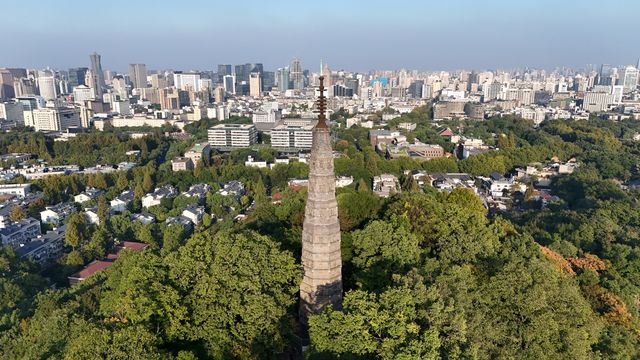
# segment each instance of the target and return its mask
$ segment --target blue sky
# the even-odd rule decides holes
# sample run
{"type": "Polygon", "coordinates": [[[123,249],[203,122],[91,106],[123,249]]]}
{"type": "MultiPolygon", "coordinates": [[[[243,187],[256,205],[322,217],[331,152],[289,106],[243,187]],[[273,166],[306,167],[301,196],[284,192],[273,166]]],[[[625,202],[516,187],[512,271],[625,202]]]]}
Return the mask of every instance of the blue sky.
{"type": "Polygon", "coordinates": [[[582,67],[586,64],[612,63],[619,64],[635,63],[640,54],[639,16],[640,0],[510,0],[449,0],[445,1],[411,0],[342,0],[306,1],[251,0],[233,1],[177,0],[106,0],[23,0],[6,1],[0,8],[4,14],[0,23],[0,66],[45,67],[63,68],[89,65],[88,53],[96,51],[102,55],[103,68],[125,71],[128,63],[146,63],[149,69],[170,68],[186,70],[195,69],[213,69],[220,63],[264,62],[266,68],[272,69],[288,64],[294,55],[301,59],[304,67],[315,69],[321,58],[334,69],[358,70],[406,68],[428,70],[517,68],[527,66],[551,69],[562,66],[582,67]]]}

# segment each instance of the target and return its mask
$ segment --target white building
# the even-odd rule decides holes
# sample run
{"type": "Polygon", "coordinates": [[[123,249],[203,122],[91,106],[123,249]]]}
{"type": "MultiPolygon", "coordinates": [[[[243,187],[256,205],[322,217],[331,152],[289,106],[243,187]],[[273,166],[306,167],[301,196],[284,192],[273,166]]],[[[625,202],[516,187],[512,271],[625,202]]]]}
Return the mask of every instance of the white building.
{"type": "Polygon", "coordinates": [[[200,91],[201,89],[200,74],[194,73],[174,73],[174,86],[181,90],[187,90],[200,91]]]}
{"type": "Polygon", "coordinates": [[[261,124],[274,126],[281,119],[281,115],[279,111],[269,110],[265,111],[257,111],[252,114],[252,122],[258,126],[261,124]]]}
{"type": "Polygon", "coordinates": [[[248,147],[257,143],[257,130],[254,124],[220,124],[214,126],[208,130],[208,142],[213,148],[222,149],[236,147],[248,147]]]}
{"type": "Polygon", "coordinates": [[[583,110],[590,112],[599,112],[606,111],[609,105],[614,103],[614,97],[611,93],[603,92],[585,92],[583,103],[583,110]]]}
{"type": "Polygon", "coordinates": [[[399,191],[400,187],[398,178],[396,176],[389,174],[381,174],[383,175],[373,177],[373,191],[379,196],[383,197],[387,197],[399,191]]]}
{"type": "Polygon", "coordinates": [[[22,198],[26,196],[26,194],[30,192],[30,188],[31,184],[27,183],[25,184],[1,184],[0,187],[0,194],[16,195],[22,198]]]}
{"type": "Polygon", "coordinates": [[[73,97],[74,103],[80,104],[84,104],[86,102],[84,101],[94,100],[96,96],[95,95],[95,90],[85,85],[77,85],[73,90],[73,97]]]}
{"type": "Polygon", "coordinates": [[[312,135],[313,125],[296,126],[288,125],[279,125],[271,130],[271,144],[273,148],[284,149],[311,149],[312,145],[312,135]]]}

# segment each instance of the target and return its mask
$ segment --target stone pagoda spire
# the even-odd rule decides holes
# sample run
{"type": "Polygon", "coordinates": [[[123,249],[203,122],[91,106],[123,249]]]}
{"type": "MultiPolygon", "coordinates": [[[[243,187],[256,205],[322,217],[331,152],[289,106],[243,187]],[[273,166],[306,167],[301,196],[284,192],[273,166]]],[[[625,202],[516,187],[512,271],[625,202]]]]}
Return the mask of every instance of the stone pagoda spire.
{"type": "Polygon", "coordinates": [[[335,190],[335,180],[330,131],[325,115],[326,107],[326,99],[324,95],[324,77],[320,76],[320,95],[318,101],[319,119],[313,130],[313,144],[311,149],[308,194],[303,225],[302,244],[302,256],[303,278],[300,288],[300,318],[302,323],[306,324],[309,315],[321,311],[325,306],[330,305],[340,309],[342,300],[342,280],[341,239],[335,190]]]}

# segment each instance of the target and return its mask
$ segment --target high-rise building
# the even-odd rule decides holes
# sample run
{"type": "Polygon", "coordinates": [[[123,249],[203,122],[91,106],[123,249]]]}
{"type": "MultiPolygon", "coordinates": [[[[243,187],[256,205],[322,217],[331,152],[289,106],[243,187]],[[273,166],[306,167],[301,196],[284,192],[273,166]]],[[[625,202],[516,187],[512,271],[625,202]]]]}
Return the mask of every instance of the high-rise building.
{"type": "Polygon", "coordinates": [[[249,95],[252,97],[256,97],[256,98],[261,96],[262,86],[262,79],[260,73],[256,72],[252,72],[250,75],[250,79],[249,83],[250,91],[249,95]]]}
{"type": "Polygon", "coordinates": [[[38,87],[40,91],[40,95],[47,101],[56,99],[57,95],[56,86],[56,80],[53,74],[46,72],[46,75],[38,77],[38,87]]]}
{"type": "Polygon", "coordinates": [[[271,131],[271,145],[273,148],[285,150],[289,149],[304,150],[308,150],[312,148],[313,129],[313,125],[276,125],[271,131]]]}
{"type": "Polygon", "coordinates": [[[330,130],[325,116],[326,100],[324,93],[323,77],[320,77],[320,93],[318,103],[319,116],[318,121],[312,132],[312,145],[310,158],[309,183],[302,238],[302,259],[303,277],[300,287],[300,319],[303,324],[307,324],[308,316],[320,312],[327,306],[341,307],[342,297],[342,280],[341,239],[337,205],[335,193],[335,178],[330,130]]]}
{"type": "Polygon", "coordinates": [[[94,79],[92,84],[95,84],[95,90],[96,96],[100,98],[102,96],[105,85],[105,81],[101,63],[101,56],[95,52],[90,55],[91,67],[91,71],[94,79]]]}
{"type": "Polygon", "coordinates": [[[222,87],[216,87],[214,90],[214,98],[216,103],[219,104],[223,103],[224,102],[225,94],[225,89],[222,87]]]}
{"type": "Polygon", "coordinates": [[[262,91],[271,91],[275,85],[275,72],[271,71],[264,71],[262,75],[262,91]]]}
{"type": "Polygon", "coordinates": [[[68,82],[70,92],[71,91],[76,87],[80,85],[86,85],[85,81],[85,77],[86,73],[89,69],[85,67],[81,67],[79,68],[73,68],[69,69],[68,82]]]}
{"type": "Polygon", "coordinates": [[[619,82],[619,85],[622,85],[625,93],[631,92],[635,90],[638,84],[639,74],[639,70],[632,66],[626,66],[622,71],[619,82]]]}
{"type": "Polygon", "coordinates": [[[232,75],[233,71],[232,65],[228,64],[219,64],[218,67],[217,74],[218,78],[218,82],[222,82],[225,75],[232,75]]]}
{"type": "Polygon", "coordinates": [[[285,68],[281,68],[277,69],[276,76],[276,80],[278,87],[279,92],[284,92],[290,88],[289,67],[283,67],[285,68]]]}
{"type": "Polygon", "coordinates": [[[80,110],[76,108],[42,108],[40,109],[36,109],[32,111],[33,115],[33,120],[36,131],[64,131],[71,127],[78,127],[81,125],[80,118],[80,110]]]}
{"type": "Polygon", "coordinates": [[[236,93],[235,84],[236,86],[236,80],[234,75],[225,75],[223,79],[223,85],[226,92],[233,95],[236,93]]]}
{"type": "Polygon", "coordinates": [[[145,64],[129,64],[129,74],[131,82],[134,88],[143,88],[147,87],[147,72],[145,64]]]}
{"type": "Polygon", "coordinates": [[[301,63],[298,58],[293,58],[290,69],[290,78],[292,82],[293,89],[299,90],[304,88],[304,76],[301,63]]]}
{"type": "Polygon", "coordinates": [[[0,99],[9,99],[15,96],[14,84],[13,86],[14,80],[12,73],[7,69],[0,69],[0,99]]]}

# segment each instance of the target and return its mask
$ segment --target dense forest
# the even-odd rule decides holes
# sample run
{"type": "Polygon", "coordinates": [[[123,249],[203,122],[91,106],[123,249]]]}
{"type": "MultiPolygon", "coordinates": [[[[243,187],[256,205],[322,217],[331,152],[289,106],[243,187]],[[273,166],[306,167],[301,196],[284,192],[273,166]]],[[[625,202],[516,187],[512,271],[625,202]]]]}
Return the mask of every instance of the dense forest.
{"type": "MultiPolygon", "coordinates": [[[[410,159],[385,160],[369,145],[366,128],[335,128],[336,174],[354,176],[354,186],[338,189],[345,295],[342,310],[328,310],[309,319],[307,359],[478,359],[509,358],[634,359],[640,357],[640,210],[637,190],[621,186],[639,178],[640,144],[632,140],[640,123],[630,122],[552,120],[535,127],[529,121],[507,117],[478,122],[452,121],[438,124],[484,140],[500,149],[460,160],[445,158],[421,162],[410,159]],[[433,172],[466,172],[473,175],[506,174],[518,166],[553,158],[576,158],[581,166],[572,174],[554,178],[550,190],[561,199],[544,206],[529,198],[522,208],[490,217],[481,200],[466,188],[442,194],[429,187],[404,186],[403,192],[384,200],[370,190],[371,177],[383,173],[403,174],[406,169],[433,172]]],[[[91,133],[62,144],[35,133],[3,134],[0,138],[0,150],[30,152],[50,162],[90,165],[125,161],[127,150],[141,150],[139,166],[125,173],[47,177],[33,184],[44,193],[47,204],[63,201],[90,185],[107,190],[97,206],[129,187],[137,196],[125,215],[110,215],[103,210],[101,226],[87,226],[73,216],[67,221],[73,235],[66,239],[69,252],[55,268],[42,272],[7,248],[0,253],[0,357],[8,359],[273,359],[288,353],[299,341],[301,330],[297,322],[297,294],[300,278],[301,235],[306,191],[288,188],[287,179],[307,176],[308,166],[297,162],[268,169],[249,168],[242,165],[248,154],[267,161],[277,155],[267,146],[214,155],[190,172],[173,173],[168,161],[201,138],[209,123],[186,129],[196,136],[187,142],[164,137],[160,131],[142,139],[129,139],[115,132],[91,133]],[[208,212],[217,216],[188,233],[163,223],[143,225],[131,222],[126,214],[140,210],[140,197],[158,185],[171,184],[184,191],[196,183],[209,183],[216,191],[221,183],[237,179],[247,184],[248,192],[242,199],[230,200],[211,193],[203,200],[208,212]],[[152,245],[145,252],[126,252],[113,266],[70,288],[63,279],[81,265],[109,251],[114,237],[141,241],[152,245]],[[249,216],[243,222],[232,221],[241,210],[249,216]]],[[[419,109],[394,121],[410,121],[420,125],[407,136],[452,148],[429,121],[428,110],[419,109]]],[[[160,221],[181,211],[191,200],[179,197],[151,209],[160,221]]]]}

